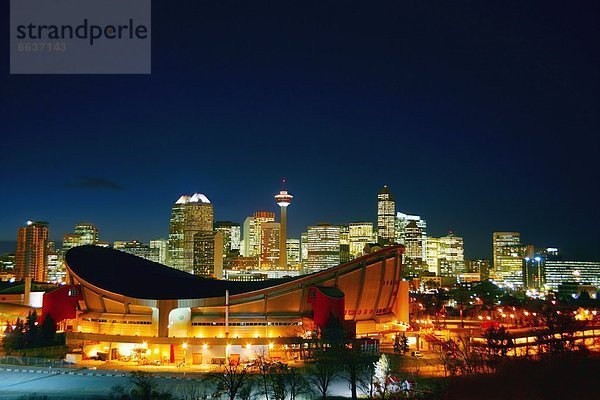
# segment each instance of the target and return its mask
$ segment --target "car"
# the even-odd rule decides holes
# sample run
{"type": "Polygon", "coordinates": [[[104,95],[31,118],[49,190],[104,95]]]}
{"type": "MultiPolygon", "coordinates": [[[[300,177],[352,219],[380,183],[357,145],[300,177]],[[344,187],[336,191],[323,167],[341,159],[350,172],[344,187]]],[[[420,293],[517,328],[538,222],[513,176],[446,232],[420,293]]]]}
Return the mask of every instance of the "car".
{"type": "Polygon", "coordinates": [[[412,357],[416,357],[418,358],[423,357],[422,353],[419,352],[421,351],[412,351],[411,354],[412,357]]]}

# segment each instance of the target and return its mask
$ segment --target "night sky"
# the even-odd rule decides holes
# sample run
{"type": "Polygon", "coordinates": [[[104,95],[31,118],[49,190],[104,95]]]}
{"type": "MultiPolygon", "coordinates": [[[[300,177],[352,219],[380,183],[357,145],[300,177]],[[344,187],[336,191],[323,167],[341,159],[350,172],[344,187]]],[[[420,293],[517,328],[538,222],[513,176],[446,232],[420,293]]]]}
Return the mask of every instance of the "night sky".
{"type": "MultiPolygon", "coordinates": [[[[465,238],[466,257],[490,257],[493,230],[521,230],[524,243],[560,247],[567,258],[598,259],[599,225],[600,39],[600,10],[597,2],[422,2],[297,2],[153,1],[152,74],[88,76],[9,75],[8,39],[2,43],[0,115],[0,240],[15,240],[17,229],[28,220],[49,220],[52,238],[58,240],[78,222],[91,221],[100,228],[101,240],[146,240],[167,236],[171,205],[183,193],[203,192],[214,204],[216,220],[241,221],[256,210],[277,210],[273,197],[285,176],[294,199],[288,213],[290,237],[298,237],[306,226],[322,222],[340,223],[376,219],[376,193],[386,183],[395,195],[398,209],[427,218],[429,235],[442,235],[451,230],[465,238]]],[[[0,4],[0,22],[8,33],[8,1],[0,4]]]]}

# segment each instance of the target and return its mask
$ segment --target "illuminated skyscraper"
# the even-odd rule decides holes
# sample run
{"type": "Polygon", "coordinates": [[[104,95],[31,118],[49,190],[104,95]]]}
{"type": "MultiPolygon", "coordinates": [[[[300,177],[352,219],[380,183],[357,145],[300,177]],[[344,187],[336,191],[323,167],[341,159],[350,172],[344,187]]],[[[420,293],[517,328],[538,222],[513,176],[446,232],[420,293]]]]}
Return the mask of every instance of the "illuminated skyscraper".
{"type": "Polygon", "coordinates": [[[168,239],[159,239],[151,240],[149,244],[150,250],[150,260],[160,263],[164,265],[168,265],[168,239]]]}
{"type": "Polygon", "coordinates": [[[262,233],[262,224],[266,222],[275,222],[275,212],[259,211],[260,212],[255,212],[252,218],[253,230],[252,228],[253,238],[253,249],[252,256],[258,257],[261,255],[262,233]]]}
{"type": "Polygon", "coordinates": [[[308,234],[307,232],[303,232],[301,233],[300,244],[300,259],[302,271],[303,274],[306,273],[307,264],[308,260],[308,234]]]}
{"type": "Polygon", "coordinates": [[[129,241],[113,241],[113,248],[117,250],[137,256],[145,259],[152,260],[150,256],[150,247],[148,244],[140,242],[136,240],[129,241]]]}
{"type": "Polygon", "coordinates": [[[407,214],[398,211],[396,218],[395,234],[397,243],[406,244],[406,226],[410,223],[408,222],[414,221],[416,225],[421,231],[421,240],[420,247],[424,249],[422,256],[422,259],[426,257],[425,251],[426,247],[427,235],[427,227],[426,220],[422,219],[420,216],[407,214]]]}
{"type": "Polygon", "coordinates": [[[88,223],[80,223],[75,226],[74,233],[70,234],[65,234],[63,238],[62,249],[63,254],[71,248],[84,245],[99,245],[99,233],[98,229],[95,225],[88,223]]]}
{"type": "Polygon", "coordinates": [[[406,267],[403,273],[407,276],[417,276],[424,268],[426,260],[426,249],[427,243],[423,239],[424,235],[422,229],[415,220],[411,220],[404,228],[404,243],[405,247],[404,262],[406,267]]]}
{"type": "Polygon", "coordinates": [[[307,245],[308,259],[306,265],[305,273],[311,273],[330,268],[340,264],[340,230],[339,226],[335,226],[328,224],[322,224],[315,226],[309,226],[307,236],[307,245]]]}
{"type": "Polygon", "coordinates": [[[169,261],[171,266],[177,269],[191,273],[194,271],[194,235],[201,232],[203,233],[212,232],[214,219],[213,206],[205,195],[198,193],[191,196],[185,195],[181,196],[173,206],[170,220],[169,241],[169,261]]]}
{"type": "Polygon", "coordinates": [[[394,198],[388,187],[384,186],[379,192],[377,196],[377,229],[378,239],[382,241],[385,244],[395,242],[395,203],[394,198]]]}
{"type": "Polygon", "coordinates": [[[254,257],[255,253],[254,252],[255,248],[254,243],[255,245],[254,218],[252,217],[247,217],[244,222],[243,227],[243,246],[240,252],[243,257],[254,257]]]}
{"type": "MultiPolygon", "coordinates": [[[[280,223],[280,227],[279,262],[279,269],[287,269],[286,239],[287,241],[287,208],[290,204],[293,198],[293,196],[287,192],[284,187],[280,192],[275,198],[277,203],[280,207],[281,215],[280,223]]],[[[285,185],[285,180],[283,180],[283,184],[285,185]]]]}
{"type": "Polygon", "coordinates": [[[349,225],[340,225],[340,263],[345,263],[351,260],[350,254],[349,229],[349,225]]]}
{"type": "Polygon", "coordinates": [[[26,226],[22,227],[18,230],[17,241],[17,246],[15,258],[15,276],[17,280],[23,280],[24,278],[29,277],[38,282],[45,282],[47,277],[48,257],[48,243],[49,231],[47,222],[36,222],[28,221],[26,226]]]}
{"type": "Polygon", "coordinates": [[[427,249],[426,256],[427,267],[429,272],[434,272],[438,276],[445,276],[443,277],[455,276],[456,274],[465,272],[464,249],[464,239],[451,233],[449,235],[438,238],[428,238],[426,246],[427,249]]]}
{"type": "Polygon", "coordinates": [[[88,223],[80,223],[75,226],[75,234],[79,236],[80,240],[79,241],[79,245],[94,245],[98,243],[99,238],[99,234],[98,229],[95,225],[88,223]]]}
{"type": "Polygon", "coordinates": [[[240,250],[241,232],[241,228],[239,223],[228,221],[216,221],[214,227],[215,231],[221,232],[223,235],[223,254],[226,255],[234,250],[240,250]]]}
{"type": "Polygon", "coordinates": [[[193,271],[194,275],[198,275],[208,277],[222,278],[223,266],[223,236],[222,232],[199,231],[194,236],[194,254],[193,271]]]}
{"type": "Polygon", "coordinates": [[[501,259],[503,251],[502,252],[502,247],[509,245],[520,245],[520,232],[493,232],[493,267],[495,271],[502,271],[502,261],[501,259]]]}
{"type": "Polygon", "coordinates": [[[364,254],[365,245],[375,242],[373,235],[373,222],[354,222],[349,224],[349,248],[350,258],[353,259],[360,257],[364,254]]]}
{"type": "Polygon", "coordinates": [[[300,265],[301,261],[301,250],[300,239],[288,238],[286,241],[286,249],[288,261],[288,266],[291,267],[296,268],[300,265]]]}
{"type": "Polygon", "coordinates": [[[279,261],[280,257],[280,223],[276,222],[261,222],[260,236],[261,240],[260,246],[259,265],[261,269],[287,269],[287,264],[282,268],[279,261]]]}

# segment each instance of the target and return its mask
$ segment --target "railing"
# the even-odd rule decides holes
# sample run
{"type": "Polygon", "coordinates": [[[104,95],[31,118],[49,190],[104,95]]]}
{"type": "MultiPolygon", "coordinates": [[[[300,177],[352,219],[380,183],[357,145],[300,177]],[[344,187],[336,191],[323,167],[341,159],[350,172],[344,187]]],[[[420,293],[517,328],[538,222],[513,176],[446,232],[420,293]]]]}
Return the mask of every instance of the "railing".
{"type": "Polygon", "coordinates": [[[35,357],[24,357],[9,355],[0,357],[0,364],[6,365],[25,366],[50,367],[66,367],[72,365],[60,359],[45,358],[35,357]]]}

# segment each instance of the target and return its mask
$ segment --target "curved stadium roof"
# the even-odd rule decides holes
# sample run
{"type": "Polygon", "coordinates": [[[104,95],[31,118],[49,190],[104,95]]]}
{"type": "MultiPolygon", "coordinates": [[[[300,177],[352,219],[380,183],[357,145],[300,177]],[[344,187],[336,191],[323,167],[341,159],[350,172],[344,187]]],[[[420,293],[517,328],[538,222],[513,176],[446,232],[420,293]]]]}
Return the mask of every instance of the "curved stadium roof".
{"type": "Polygon", "coordinates": [[[65,259],[69,269],[78,279],[97,287],[115,293],[133,298],[162,300],[167,299],[189,299],[219,297],[223,297],[227,289],[231,295],[239,294],[272,287],[299,278],[274,279],[262,281],[246,282],[238,282],[199,277],[188,273],[117,250],[95,246],[88,245],[71,248],[66,254],[65,259]]]}

